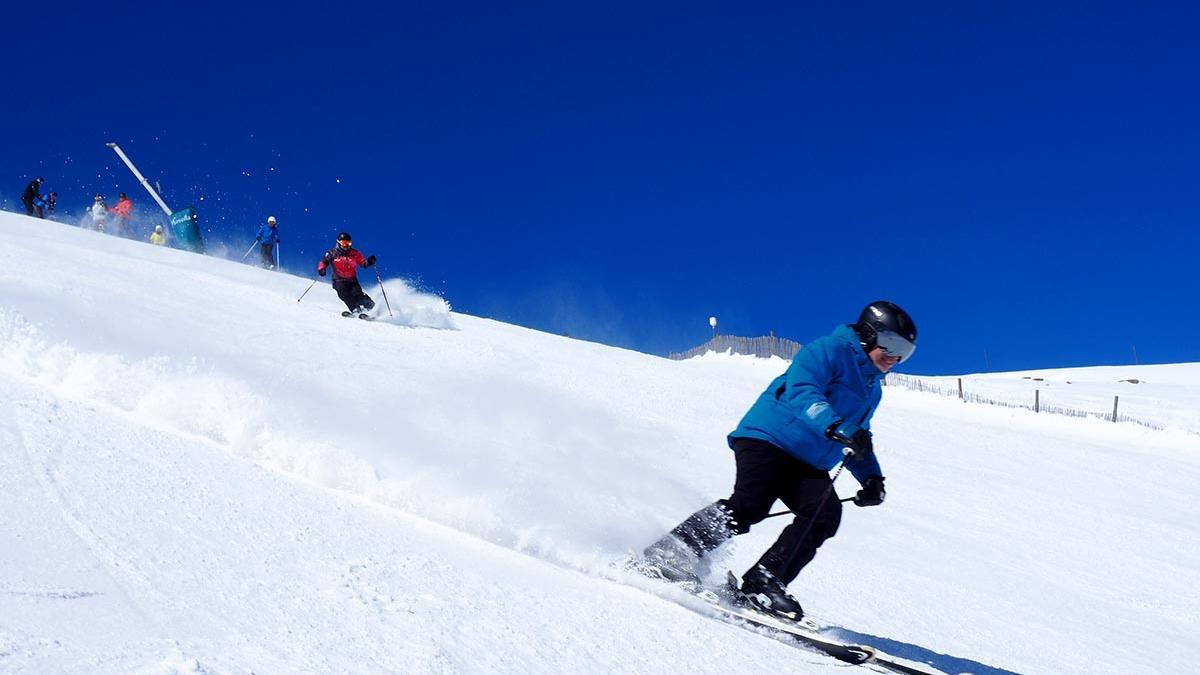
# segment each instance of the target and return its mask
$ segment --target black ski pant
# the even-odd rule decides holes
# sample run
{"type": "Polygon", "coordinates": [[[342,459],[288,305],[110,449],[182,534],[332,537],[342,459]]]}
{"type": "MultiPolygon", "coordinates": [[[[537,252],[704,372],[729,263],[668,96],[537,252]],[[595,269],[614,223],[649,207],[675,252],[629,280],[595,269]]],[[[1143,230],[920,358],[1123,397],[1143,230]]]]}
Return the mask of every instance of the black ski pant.
{"type": "Polygon", "coordinates": [[[805,463],[770,443],[756,439],[738,438],[733,443],[737,471],[732,495],[698,511],[671,532],[701,556],[713,550],[732,536],[748,532],[752,526],[765,519],[776,500],[781,500],[794,515],[794,519],[757,563],[785,584],[789,584],[815,556],[817,548],[825,541],[835,535],[840,524],[842,508],[828,473],[805,463]]]}
{"type": "Polygon", "coordinates": [[[360,307],[366,310],[370,310],[374,308],[375,304],[373,300],[367,295],[363,291],[357,279],[353,278],[335,278],[333,281],[333,286],[339,297],[347,306],[350,311],[358,310],[360,307]]]}
{"type": "Polygon", "coordinates": [[[263,268],[271,269],[275,267],[274,252],[274,244],[265,242],[260,245],[260,249],[262,264],[263,268]]]}
{"type": "Polygon", "coordinates": [[[34,203],[32,199],[24,199],[23,197],[22,202],[25,207],[27,215],[30,216],[34,215],[34,203]]]}

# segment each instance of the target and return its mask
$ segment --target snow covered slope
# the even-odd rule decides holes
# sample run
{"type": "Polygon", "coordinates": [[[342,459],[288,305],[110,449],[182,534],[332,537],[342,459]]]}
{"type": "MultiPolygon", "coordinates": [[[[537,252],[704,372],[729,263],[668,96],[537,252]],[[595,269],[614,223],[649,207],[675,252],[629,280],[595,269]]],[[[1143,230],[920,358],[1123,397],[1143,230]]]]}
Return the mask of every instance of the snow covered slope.
{"type": "MultiPolygon", "coordinates": [[[[452,313],[444,301],[387,281],[395,318],[372,323],[344,319],[332,290],[322,283],[297,302],[310,280],[0,213],[0,241],[11,262],[0,270],[0,647],[0,672],[781,672],[847,672],[840,663],[713,620],[670,590],[614,572],[609,564],[731,488],[733,462],[723,437],[784,362],[715,355],[680,363],[452,313]]],[[[951,672],[1189,672],[1200,648],[1192,623],[1200,595],[1197,508],[1191,497],[1200,478],[1200,438],[1193,434],[981,406],[889,387],[874,426],[890,494],[883,508],[847,510],[840,533],[792,587],[811,613],[845,628],[846,636],[951,672]]],[[[740,573],[785,524],[775,518],[734,543],[723,561],[740,573]]]]}

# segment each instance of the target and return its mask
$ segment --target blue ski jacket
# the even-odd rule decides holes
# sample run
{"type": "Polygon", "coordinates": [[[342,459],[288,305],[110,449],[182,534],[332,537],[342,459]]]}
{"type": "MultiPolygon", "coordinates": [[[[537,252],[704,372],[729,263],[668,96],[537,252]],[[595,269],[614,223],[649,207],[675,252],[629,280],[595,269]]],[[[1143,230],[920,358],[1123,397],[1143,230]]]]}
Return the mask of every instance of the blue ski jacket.
{"type": "MultiPolygon", "coordinates": [[[[883,376],[864,351],[851,325],[841,325],[832,334],[813,341],[800,350],[785,373],[774,380],[753,405],[727,439],[731,447],[736,438],[752,438],[769,442],[808,464],[821,470],[831,470],[843,459],[843,445],[826,437],[824,432],[838,420],[869,430],[871,418],[880,401],[883,376]]],[[[866,456],[854,455],[847,460],[846,467],[860,483],[873,476],[883,476],[875,453],[866,456]]]]}
{"type": "Polygon", "coordinates": [[[265,224],[261,226],[256,238],[257,241],[267,244],[275,244],[279,242],[278,231],[277,227],[273,228],[265,224]]]}

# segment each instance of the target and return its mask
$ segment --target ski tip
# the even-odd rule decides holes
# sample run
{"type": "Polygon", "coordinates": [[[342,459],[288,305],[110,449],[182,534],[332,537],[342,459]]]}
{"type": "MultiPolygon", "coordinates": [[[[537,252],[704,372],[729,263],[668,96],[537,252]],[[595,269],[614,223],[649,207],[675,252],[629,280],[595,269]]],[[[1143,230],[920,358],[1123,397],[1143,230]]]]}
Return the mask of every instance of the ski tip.
{"type": "Polygon", "coordinates": [[[871,647],[860,645],[852,645],[847,647],[844,658],[836,656],[834,657],[850,663],[861,664],[872,662],[876,659],[876,651],[871,647]]]}

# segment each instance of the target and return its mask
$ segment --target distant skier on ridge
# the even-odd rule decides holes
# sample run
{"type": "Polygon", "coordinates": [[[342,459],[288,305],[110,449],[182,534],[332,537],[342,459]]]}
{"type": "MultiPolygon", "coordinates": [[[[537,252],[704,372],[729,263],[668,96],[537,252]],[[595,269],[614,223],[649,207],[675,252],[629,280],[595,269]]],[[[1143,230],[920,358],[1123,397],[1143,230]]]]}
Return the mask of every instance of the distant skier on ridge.
{"type": "Polygon", "coordinates": [[[36,214],[39,218],[44,217],[39,208],[35,208],[35,203],[41,199],[40,189],[44,182],[44,178],[40,176],[30,181],[23,192],[21,199],[26,211],[27,215],[32,216],[36,214]]]}
{"type": "Polygon", "coordinates": [[[34,205],[37,212],[38,217],[43,218],[48,218],[53,215],[56,207],[57,199],[57,193],[52,191],[47,195],[43,195],[34,201],[34,205]]]}
{"type": "Polygon", "coordinates": [[[280,241],[277,228],[277,219],[272,215],[267,218],[265,225],[261,225],[256,237],[256,241],[260,244],[261,266],[266,269],[276,269],[274,251],[275,247],[280,241]]]}
{"type": "Polygon", "coordinates": [[[884,476],[874,453],[870,420],[881,399],[881,380],[894,365],[911,357],[916,348],[917,330],[911,317],[893,302],[875,301],[863,309],[856,324],[843,325],[801,349],[785,373],[772,381],[727,439],[736,463],[736,477],[732,495],[701,509],[646,549],[637,565],[645,573],[672,581],[698,581],[700,560],[735,535],[744,534],[766,517],[777,498],[796,516],[770,548],[743,576],[740,589],[746,600],[758,611],[796,621],[804,616],[801,605],[786,588],[815,556],[818,547],[837,532],[843,510],[828,472],[842,462],[861,485],[853,501],[858,507],[881,505],[885,499],[884,476]]]}
{"type": "Polygon", "coordinates": [[[129,223],[131,219],[133,205],[131,200],[125,193],[121,192],[118,198],[117,204],[109,209],[109,212],[117,217],[116,222],[116,234],[124,236],[129,230],[129,223]]]}
{"type": "Polygon", "coordinates": [[[99,232],[104,232],[107,219],[108,209],[101,194],[96,194],[93,205],[86,210],[91,219],[92,229],[99,232]]]}
{"type": "Polygon", "coordinates": [[[332,267],[334,272],[332,284],[340,299],[346,304],[348,311],[343,313],[346,317],[357,313],[360,317],[366,317],[366,313],[375,307],[375,303],[363,290],[357,279],[357,267],[365,268],[373,266],[377,260],[374,255],[365,258],[361,252],[353,248],[351,235],[347,232],[341,232],[337,237],[337,245],[325,253],[317,268],[318,274],[322,277],[326,275],[328,268],[332,267]]]}

